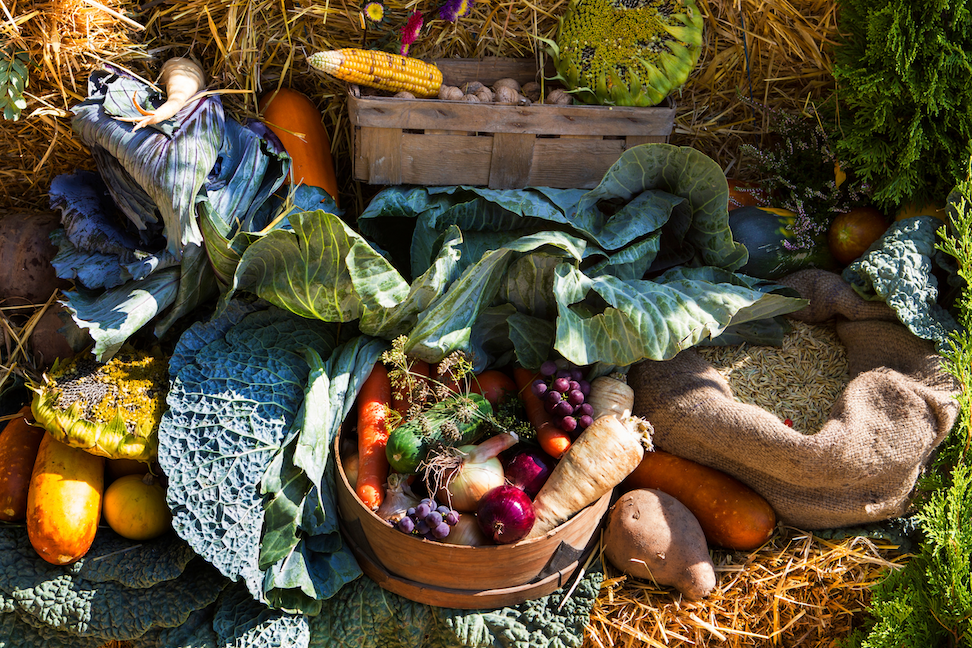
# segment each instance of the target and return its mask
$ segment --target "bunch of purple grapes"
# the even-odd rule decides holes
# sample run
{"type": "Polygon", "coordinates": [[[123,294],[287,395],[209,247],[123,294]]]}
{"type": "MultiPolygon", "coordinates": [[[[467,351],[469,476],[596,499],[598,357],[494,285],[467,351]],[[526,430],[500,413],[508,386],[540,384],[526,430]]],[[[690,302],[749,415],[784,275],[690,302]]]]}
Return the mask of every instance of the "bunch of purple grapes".
{"type": "Polygon", "coordinates": [[[593,422],[592,418],[593,408],[586,400],[590,390],[590,383],[583,379],[583,373],[580,368],[569,363],[549,360],[540,365],[541,378],[536,379],[532,385],[532,391],[542,400],[545,409],[552,417],[555,424],[569,434],[576,436],[593,422]]]}
{"type": "Polygon", "coordinates": [[[414,507],[407,509],[406,514],[396,523],[396,528],[404,533],[420,536],[430,540],[443,540],[449,535],[451,528],[458,522],[460,514],[446,506],[437,504],[432,498],[424,498],[414,507]]]}

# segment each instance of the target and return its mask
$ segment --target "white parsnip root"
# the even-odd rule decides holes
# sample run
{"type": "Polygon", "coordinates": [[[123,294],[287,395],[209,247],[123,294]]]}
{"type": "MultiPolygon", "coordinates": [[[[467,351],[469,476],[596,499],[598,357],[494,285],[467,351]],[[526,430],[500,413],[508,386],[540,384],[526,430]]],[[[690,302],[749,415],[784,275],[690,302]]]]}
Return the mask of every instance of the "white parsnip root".
{"type": "Polygon", "coordinates": [[[145,111],[132,97],[133,103],[138,111],[143,115],[143,119],[136,122],[132,130],[137,130],[150,125],[156,124],[171,118],[201,92],[205,89],[205,73],[199,65],[188,58],[175,57],[166,61],[163,65],[160,76],[160,84],[164,86],[166,91],[166,101],[154,111],[145,111]]]}
{"type": "Polygon", "coordinates": [[[534,500],[536,520],[528,538],[544,536],[582,510],[608,493],[639,466],[646,450],[651,448],[651,425],[643,418],[631,416],[618,417],[607,413],[597,419],[583,431],[560,460],[534,500]]]}

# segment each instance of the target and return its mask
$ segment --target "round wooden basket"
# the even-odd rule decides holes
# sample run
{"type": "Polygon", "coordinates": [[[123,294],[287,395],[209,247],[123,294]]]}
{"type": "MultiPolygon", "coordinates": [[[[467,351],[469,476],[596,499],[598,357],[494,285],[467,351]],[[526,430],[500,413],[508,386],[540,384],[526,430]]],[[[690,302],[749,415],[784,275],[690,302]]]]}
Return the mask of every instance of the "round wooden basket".
{"type": "Polygon", "coordinates": [[[494,608],[513,605],[544,596],[566,585],[571,576],[597,543],[600,525],[612,499],[609,493],[545,536],[507,545],[472,547],[434,542],[400,532],[363,505],[349,483],[340,458],[340,438],[334,446],[337,468],[337,497],[342,534],[356,557],[364,573],[385,589],[417,602],[443,607],[470,609],[494,608]]]}

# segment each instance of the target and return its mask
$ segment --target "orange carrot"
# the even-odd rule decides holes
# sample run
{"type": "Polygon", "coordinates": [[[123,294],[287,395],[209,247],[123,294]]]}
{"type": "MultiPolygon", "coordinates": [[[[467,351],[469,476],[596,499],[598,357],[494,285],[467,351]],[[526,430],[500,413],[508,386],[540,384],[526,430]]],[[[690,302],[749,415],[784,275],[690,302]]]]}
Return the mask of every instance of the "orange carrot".
{"type": "Polygon", "coordinates": [[[377,510],[384,499],[384,486],[389,470],[389,466],[385,450],[389,436],[388,417],[391,400],[391,386],[387,370],[381,362],[377,362],[362,386],[358,396],[358,418],[357,423],[359,464],[356,486],[356,492],[361,501],[372,510],[377,510]]]}
{"type": "Polygon", "coordinates": [[[429,363],[423,360],[416,359],[411,362],[409,367],[410,379],[402,386],[403,390],[393,389],[392,398],[392,408],[401,416],[403,421],[407,417],[408,411],[413,401],[413,396],[409,391],[409,387],[417,381],[429,377],[430,373],[430,367],[429,363]]]}
{"type": "Polygon", "coordinates": [[[544,451],[557,460],[570,448],[572,441],[571,436],[554,424],[551,417],[544,408],[541,400],[533,392],[531,387],[533,382],[540,375],[519,366],[515,366],[513,372],[519,395],[523,402],[530,423],[535,427],[539,444],[544,451]]]}

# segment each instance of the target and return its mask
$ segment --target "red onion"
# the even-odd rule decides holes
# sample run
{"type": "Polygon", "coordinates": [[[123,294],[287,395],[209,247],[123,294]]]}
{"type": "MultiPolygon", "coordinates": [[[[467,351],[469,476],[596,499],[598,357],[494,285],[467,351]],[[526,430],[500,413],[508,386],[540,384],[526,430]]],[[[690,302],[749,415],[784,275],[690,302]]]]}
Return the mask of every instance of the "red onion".
{"type": "Polygon", "coordinates": [[[504,469],[498,455],[518,442],[517,436],[501,433],[477,445],[465,445],[458,448],[462,462],[454,469],[446,472],[446,484],[437,491],[436,498],[440,501],[448,503],[453,509],[462,512],[475,511],[482,496],[491,489],[505,483],[504,469]]]}
{"type": "Polygon", "coordinates": [[[539,450],[524,450],[514,455],[507,463],[505,467],[505,476],[508,483],[521,489],[531,498],[535,497],[553,469],[556,461],[545,453],[539,450]]]}
{"type": "Polygon", "coordinates": [[[522,489],[509,485],[503,485],[490,490],[482,499],[477,511],[477,519],[484,534],[498,544],[512,544],[525,537],[533,527],[536,517],[531,499],[522,489]]]}

